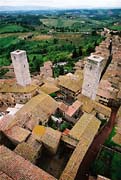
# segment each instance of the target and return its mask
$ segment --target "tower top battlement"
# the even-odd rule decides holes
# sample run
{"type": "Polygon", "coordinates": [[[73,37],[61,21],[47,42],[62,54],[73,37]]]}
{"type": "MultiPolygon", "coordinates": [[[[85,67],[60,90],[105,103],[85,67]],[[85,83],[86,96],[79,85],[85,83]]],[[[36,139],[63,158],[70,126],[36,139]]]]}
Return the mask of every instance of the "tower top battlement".
{"type": "Polygon", "coordinates": [[[18,48],[18,50],[11,52],[11,54],[18,55],[22,53],[26,53],[26,51],[24,50],[19,50],[18,48]]]}
{"type": "Polygon", "coordinates": [[[93,61],[97,63],[99,63],[103,61],[105,59],[103,57],[96,55],[92,55],[88,57],[88,61],[93,61]]]}

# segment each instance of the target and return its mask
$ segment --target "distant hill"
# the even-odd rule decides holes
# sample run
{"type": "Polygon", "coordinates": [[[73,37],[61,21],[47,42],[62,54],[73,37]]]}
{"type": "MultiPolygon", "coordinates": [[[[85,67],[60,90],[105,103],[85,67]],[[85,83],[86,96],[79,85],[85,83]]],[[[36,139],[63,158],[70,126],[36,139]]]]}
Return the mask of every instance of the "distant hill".
{"type": "MultiPolygon", "coordinates": [[[[0,6],[0,11],[22,11],[20,10],[24,11],[35,10],[49,10],[50,8],[49,7],[41,6],[37,7],[39,6],[2,6],[1,8],[0,6]]],[[[52,7],[51,9],[53,9],[52,7]]]]}
{"type": "MultiPolygon", "coordinates": [[[[1,6],[0,9],[0,11],[21,11],[22,9],[22,11],[37,10],[70,10],[70,8],[62,8],[56,7],[58,8],[54,7],[56,8],[45,6],[1,6]]],[[[104,8],[106,7],[102,8],[97,8],[83,7],[84,8],[79,8],[78,10],[81,9],[90,10],[93,9],[91,10],[98,9],[121,9],[121,8],[104,8]]],[[[71,10],[74,9],[72,10],[77,10],[77,9],[73,8],[75,9],[71,8],[71,10]]]]}

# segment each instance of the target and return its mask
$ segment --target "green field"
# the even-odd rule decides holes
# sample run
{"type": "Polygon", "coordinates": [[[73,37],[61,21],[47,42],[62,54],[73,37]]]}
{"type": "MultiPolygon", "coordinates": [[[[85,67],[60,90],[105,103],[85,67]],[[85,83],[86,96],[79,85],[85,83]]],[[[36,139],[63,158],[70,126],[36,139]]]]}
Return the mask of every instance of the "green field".
{"type": "Polygon", "coordinates": [[[0,38],[0,43],[1,47],[7,48],[8,47],[12,45],[10,44],[16,44],[17,40],[18,41],[16,36],[8,36],[10,37],[0,38]]]}
{"type": "Polygon", "coordinates": [[[46,19],[41,19],[39,20],[43,22],[43,24],[45,24],[47,26],[64,27],[68,27],[69,25],[69,27],[78,22],[79,23],[81,23],[80,19],[73,19],[59,18],[48,18],[46,19]]]}
{"type": "Polygon", "coordinates": [[[27,32],[28,30],[28,29],[23,27],[19,25],[12,24],[4,25],[6,24],[2,25],[4,24],[0,25],[0,34],[6,33],[10,33],[21,32],[27,32]]]}
{"type": "Polygon", "coordinates": [[[97,25],[95,26],[94,27],[94,23],[89,23],[91,22],[87,19],[77,18],[72,19],[74,18],[70,19],[72,18],[47,18],[45,19],[40,19],[41,22],[48,27],[57,28],[61,28],[62,31],[66,31],[79,32],[77,31],[81,32],[90,31],[94,28],[96,28],[96,26],[98,27],[98,22],[97,25]]]}
{"type": "Polygon", "coordinates": [[[110,29],[118,31],[121,31],[121,24],[120,26],[118,25],[113,26],[115,25],[111,26],[110,25],[110,29]]]}

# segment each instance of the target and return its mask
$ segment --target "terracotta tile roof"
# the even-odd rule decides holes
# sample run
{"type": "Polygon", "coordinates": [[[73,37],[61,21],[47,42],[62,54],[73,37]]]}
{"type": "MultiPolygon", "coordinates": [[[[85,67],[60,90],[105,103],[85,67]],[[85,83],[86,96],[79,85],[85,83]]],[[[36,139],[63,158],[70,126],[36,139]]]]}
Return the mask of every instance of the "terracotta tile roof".
{"type": "Polygon", "coordinates": [[[38,152],[41,147],[41,143],[34,138],[33,135],[31,135],[27,138],[26,143],[27,143],[31,146],[34,147],[38,152]]]}
{"type": "Polygon", "coordinates": [[[117,114],[117,118],[119,119],[120,118],[121,120],[121,105],[120,107],[117,114]]]}
{"type": "Polygon", "coordinates": [[[91,113],[93,111],[94,107],[94,101],[87,97],[81,94],[77,97],[78,101],[81,101],[79,102],[83,103],[82,108],[83,111],[89,113],[91,113]]]}
{"type": "Polygon", "coordinates": [[[76,111],[76,109],[71,106],[70,105],[65,113],[69,116],[72,117],[73,115],[76,111]]]}
{"type": "Polygon", "coordinates": [[[82,106],[82,103],[81,102],[77,100],[78,101],[76,101],[70,106],[69,107],[67,111],[66,110],[66,114],[70,116],[70,117],[74,115],[73,114],[82,106]]]}
{"type": "Polygon", "coordinates": [[[77,100],[78,101],[75,101],[72,105],[68,107],[67,111],[65,112],[68,116],[72,117],[75,113],[82,105],[82,103],[81,102],[77,100]]]}
{"type": "Polygon", "coordinates": [[[61,140],[70,145],[74,147],[76,147],[78,143],[78,141],[72,138],[67,135],[62,135],[62,136],[61,140]]]}
{"type": "Polygon", "coordinates": [[[37,149],[33,146],[32,146],[29,144],[25,142],[18,144],[14,151],[15,152],[19,155],[23,157],[24,159],[28,160],[33,163],[36,163],[36,161],[40,155],[40,153],[42,150],[42,144],[40,144],[40,148],[38,149],[37,149]]]}
{"type": "Polygon", "coordinates": [[[1,170],[0,173],[0,180],[14,180],[11,178],[3,172],[1,170]]]}
{"type": "Polygon", "coordinates": [[[95,111],[107,116],[110,117],[111,113],[111,108],[108,107],[103,105],[104,104],[101,104],[97,102],[95,102],[94,107],[95,111]]]}
{"type": "Polygon", "coordinates": [[[121,100],[121,88],[120,91],[119,90],[117,98],[120,98],[121,100]]]}
{"type": "Polygon", "coordinates": [[[74,180],[76,176],[78,169],[87,151],[95,136],[98,131],[100,124],[100,123],[95,117],[95,120],[94,118],[92,122],[91,120],[91,124],[89,123],[86,129],[83,133],[80,140],[75,149],[66,166],[59,180],[74,180]]]}
{"type": "Polygon", "coordinates": [[[69,74],[63,76],[59,76],[59,80],[58,78],[59,82],[59,86],[61,86],[69,90],[71,90],[71,91],[76,93],[77,91],[81,90],[82,85],[83,81],[83,77],[80,75],[75,74],[77,75],[75,75],[70,73],[71,74],[69,74]]]}
{"type": "Polygon", "coordinates": [[[76,100],[72,105],[73,108],[76,109],[80,108],[82,105],[82,103],[80,101],[76,100]]]}
{"type": "Polygon", "coordinates": [[[48,150],[49,151],[53,154],[56,154],[60,141],[61,137],[61,132],[58,131],[51,128],[46,128],[46,132],[42,137],[42,141],[44,145],[48,150]]]}
{"type": "Polygon", "coordinates": [[[34,139],[35,137],[38,141],[43,142],[44,145],[48,150],[49,151],[53,154],[55,154],[56,153],[60,142],[61,136],[61,132],[58,131],[48,127],[44,128],[43,126],[38,126],[34,128],[32,133],[34,137],[34,139]]]}
{"type": "Polygon", "coordinates": [[[24,142],[30,134],[30,131],[29,131],[18,126],[14,126],[8,130],[4,131],[4,133],[14,144],[18,144],[24,142]]]}
{"type": "Polygon", "coordinates": [[[116,132],[121,134],[121,107],[120,107],[116,117],[116,132]]]}
{"type": "Polygon", "coordinates": [[[51,94],[56,92],[60,90],[60,89],[53,84],[49,83],[46,83],[39,88],[39,89],[45,93],[47,94],[51,94]]]}
{"type": "Polygon", "coordinates": [[[76,100],[73,104],[69,106],[63,103],[64,102],[60,102],[58,103],[59,105],[59,109],[69,116],[72,117],[75,113],[82,105],[82,103],[80,101],[76,100]]]}
{"type": "Polygon", "coordinates": [[[3,81],[3,83],[0,83],[0,92],[3,93],[29,93],[34,91],[39,87],[35,85],[29,85],[25,87],[23,87],[17,84],[16,83],[13,79],[13,81],[11,80],[7,80],[9,81],[3,81]]]}
{"type": "Polygon", "coordinates": [[[63,111],[64,112],[66,112],[68,108],[68,105],[67,105],[62,102],[57,103],[59,104],[59,109],[63,111]]]}
{"type": "Polygon", "coordinates": [[[100,82],[98,90],[97,95],[100,96],[104,97],[108,99],[113,99],[117,97],[118,90],[117,92],[116,89],[112,87],[112,84],[107,80],[101,80],[101,82],[100,82]]]}
{"type": "Polygon", "coordinates": [[[58,82],[57,83],[57,79],[50,77],[45,78],[47,79],[43,79],[43,81],[46,85],[46,82],[48,84],[52,84],[56,86],[57,86],[58,82]]]}
{"type": "Polygon", "coordinates": [[[55,178],[36,166],[33,165],[33,164],[26,160],[22,157],[18,155],[14,152],[10,150],[3,146],[0,146],[0,171],[2,171],[12,178],[14,180],[22,179],[27,180],[56,180],[56,178],[55,178]]]}
{"type": "Polygon", "coordinates": [[[16,124],[20,126],[25,126],[29,129],[31,130],[33,129],[35,125],[39,124],[39,122],[45,122],[50,116],[52,114],[55,112],[58,106],[57,102],[51,97],[48,95],[43,93],[34,97],[28,102],[17,112],[13,121],[13,123],[11,123],[11,127],[14,124],[16,124]]]}
{"type": "Polygon", "coordinates": [[[48,150],[49,151],[53,154],[55,154],[57,151],[60,141],[61,136],[61,132],[58,131],[51,128],[46,127],[46,128],[43,126],[37,125],[39,126],[35,126],[35,128],[34,128],[32,133],[34,137],[34,139],[35,137],[38,141],[43,142],[44,145],[48,150]]]}
{"type": "Polygon", "coordinates": [[[116,134],[112,139],[115,143],[121,145],[121,134],[117,132],[116,134]]]}
{"type": "Polygon", "coordinates": [[[84,113],[82,116],[70,131],[69,133],[70,137],[71,137],[77,140],[80,140],[83,134],[83,133],[87,131],[87,128],[92,128],[92,127],[94,124],[96,129],[97,123],[98,121],[98,124],[100,124],[100,120],[99,123],[98,120],[94,117],[95,116],[90,114],[84,113]]]}
{"type": "Polygon", "coordinates": [[[6,115],[1,119],[0,120],[0,130],[3,131],[8,129],[10,125],[13,121],[14,117],[11,115],[6,115]]]}
{"type": "Polygon", "coordinates": [[[98,89],[97,96],[99,96],[103,97],[107,99],[113,99],[115,97],[111,95],[110,91],[108,91],[105,89],[98,89]]]}
{"type": "Polygon", "coordinates": [[[35,139],[36,139],[40,142],[43,142],[44,146],[53,154],[55,154],[57,150],[60,140],[61,136],[61,132],[58,131],[51,128],[46,127],[38,125],[37,127],[36,125],[32,132],[33,135],[35,139]]]}

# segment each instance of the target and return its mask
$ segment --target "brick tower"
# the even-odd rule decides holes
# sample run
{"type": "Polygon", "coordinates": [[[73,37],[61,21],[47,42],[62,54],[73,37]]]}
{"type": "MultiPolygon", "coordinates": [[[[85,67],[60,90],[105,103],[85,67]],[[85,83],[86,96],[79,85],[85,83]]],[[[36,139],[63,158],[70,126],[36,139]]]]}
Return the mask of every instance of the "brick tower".
{"type": "Polygon", "coordinates": [[[84,69],[84,78],[82,88],[82,94],[94,100],[96,97],[96,95],[100,79],[102,70],[103,70],[104,62],[103,64],[104,60],[102,57],[95,55],[91,55],[88,59],[84,69]]]}
{"type": "Polygon", "coordinates": [[[13,52],[11,52],[11,57],[14,68],[14,70],[16,77],[17,83],[22,86],[25,86],[31,84],[31,79],[29,69],[29,65],[27,60],[26,51],[22,50],[17,50],[13,52]]]}

